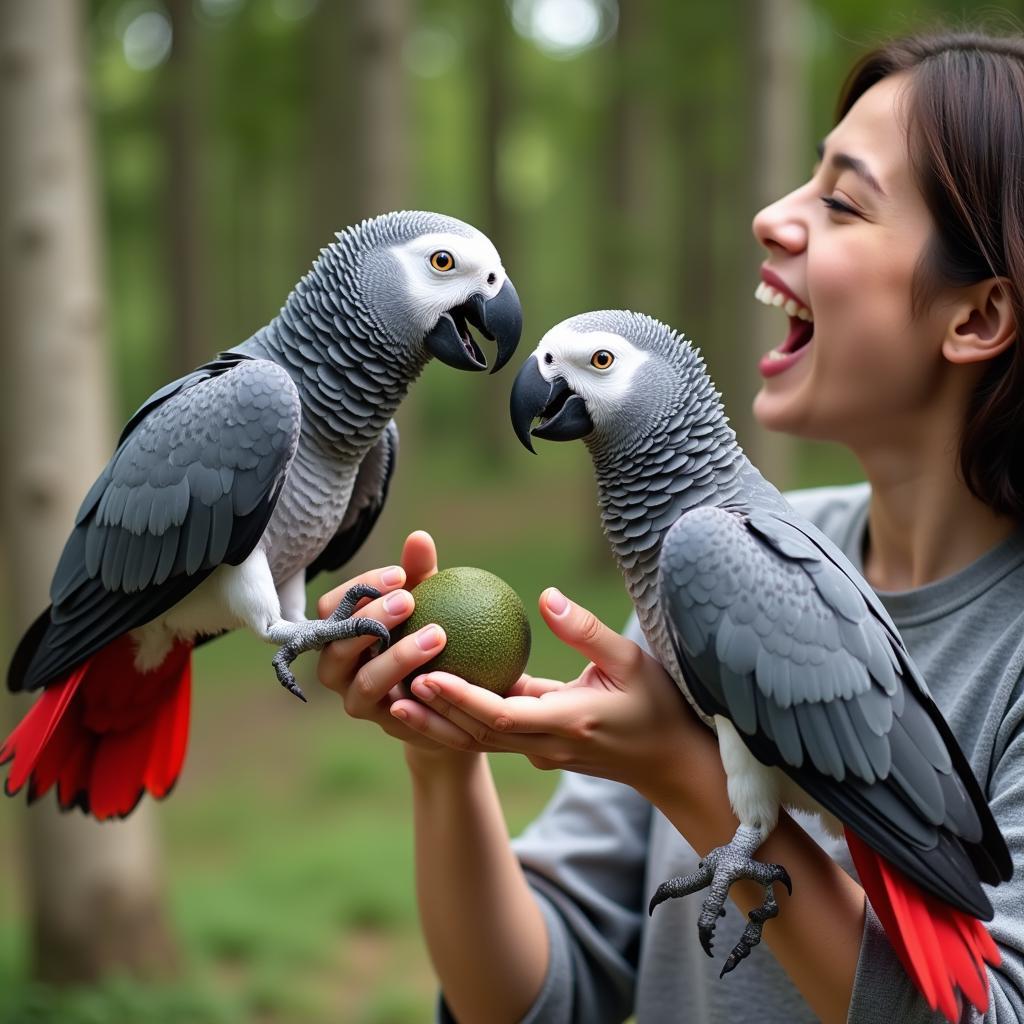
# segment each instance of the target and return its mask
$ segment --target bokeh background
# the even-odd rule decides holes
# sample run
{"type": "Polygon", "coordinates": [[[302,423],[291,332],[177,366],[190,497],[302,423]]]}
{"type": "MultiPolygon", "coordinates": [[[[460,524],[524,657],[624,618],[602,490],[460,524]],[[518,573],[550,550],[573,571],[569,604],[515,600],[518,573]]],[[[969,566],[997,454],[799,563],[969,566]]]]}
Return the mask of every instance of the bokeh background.
{"type": "MultiPolygon", "coordinates": [[[[760,256],[748,230],[756,208],[802,181],[831,122],[837,90],[853,58],[884,36],[942,21],[1006,24],[1024,7],[893,0],[188,0],[5,0],[0,16],[0,384],[3,424],[0,653],[6,661],[21,628],[38,612],[72,512],[102,462],[122,423],[152,390],[265,324],[335,230],[371,214],[404,207],[435,209],[472,221],[495,240],[525,305],[524,357],[551,323],[588,308],[625,305],[654,314],[688,333],[702,348],[743,444],[781,487],[856,479],[857,467],[839,450],[763,436],[749,421],[758,356],[781,339],[784,321],[752,300],[760,256]],[[75,110],[27,109],[25,82],[47,74],[70,78],[75,110]],[[36,175],[23,154],[52,143],[65,163],[36,175]],[[39,186],[64,214],[42,228],[31,226],[39,186]],[[78,256],[48,272],[45,253],[73,236],[78,256]],[[82,293],[70,330],[54,329],[53,308],[82,293]],[[42,16],[49,45],[31,48],[42,16]]],[[[266,648],[250,636],[229,636],[197,652],[190,754],[173,799],[144,807],[125,825],[92,826],[19,801],[0,801],[0,1024],[116,1022],[405,1024],[430,1019],[435,984],[416,925],[409,798],[401,749],[370,726],[347,720],[336,698],[316,685],[312,655],[297,664],[311,702],[301,706],[275,683],[266,648]]],[[[581,445],[542,445],[539,458],[521,450],[507,424],[507,393],[519,358],[504,373],[483,379],[432,364],[399,413],[403,447],[391,499],[352,571],[395,561],[407,531],[430,529],[446,565],[475,564],[502,575],[523,595],[535,628],[531,671],[569,679],[582,664],[550,638],[535,611],[539,591],[554,583],[612,623],[624,622],[629,605],[597,527],[589,465],[581,445]]],[[[513,833],[543,805],[556,780],[511,757],[493,758],[513,833]]],[[[11,725],[28,705],[5,697],[0,722],[11,725]]],[[[311,601],[333,581],[318,579],[311,601]]]]}

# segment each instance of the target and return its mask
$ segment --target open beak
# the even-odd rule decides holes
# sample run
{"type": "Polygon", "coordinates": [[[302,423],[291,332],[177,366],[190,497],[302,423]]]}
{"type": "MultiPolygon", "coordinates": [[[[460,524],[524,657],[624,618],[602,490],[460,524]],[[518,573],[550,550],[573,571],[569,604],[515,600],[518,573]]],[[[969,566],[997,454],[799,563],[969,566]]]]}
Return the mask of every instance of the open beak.
{"type": "Polygon", "coordinates": [[[517,375],[510,395],[510,414],[514,431],[521,442],[530,452],[535,451],[530,436],[551,440],[572,440],[584,437],[593,431],[594,427],[583,399],[574,392],[563,378],[555,377],[550,383],[542,376],[537,358],[535,353],[526,362],[517,375]],[[536,428],[531,429],[533,421],[538,418],[542,419],[536,428]]]}
{"type": "Polygon", "coordinates": [[[522,311],[517,292],[508,278],[497,294],[489,299],[478,293],[462,304],[443,314],[433,329],[426,335],[424,342],[428,351],[443,362],[457,369],[476,371],[486,370],[488,364],[485,356],[469,330],[471,324],[485,337],[497,343],[497,355],[491,372],[495,372],[507,363],[516,350],[522,332],[522,311]]]}

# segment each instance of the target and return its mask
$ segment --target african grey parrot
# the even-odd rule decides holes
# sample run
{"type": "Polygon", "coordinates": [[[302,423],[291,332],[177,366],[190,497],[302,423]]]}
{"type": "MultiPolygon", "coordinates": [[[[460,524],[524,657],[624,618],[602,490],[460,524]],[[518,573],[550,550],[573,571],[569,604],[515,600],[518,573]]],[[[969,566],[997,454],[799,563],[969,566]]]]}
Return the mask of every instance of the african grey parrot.
{"type": "Polygon", "coordinates": [[[79,807],[99,819],[129,814],[146,790],[158,797],[168,794],[181,769],[188,731],[191,650],[196,642],[243,625],[280,648],[273,660],[280,683],[305,700],[288,666],[298,654],[356,634],[389,639],[386,628],[371,619],[350,617],[361,596],[377,596],[372,587],[352,588],[328,620],[305,620],[305,584],[317,571],[339,569],[359,548],[381,511],[397,455],[398,433],[391,416],[432,355],[459,370],[485,370],[488,364],[466,324],[497,342],[496,371],[514,354],[521,330],[520,302],[491,241],[469,224],[431,212],[394,212],[366,221],[337,235],[288,297],[278,315],[247,340],[152,395],[127,423],[113,456],[83,502],[51,583],[51,606],[29,628],[13,655],[7,682],[12,692],[47,688],[0,749],[0,763],[13,760],[5,789],[12,795],[28,782],[30,802],[56,784],[61,808],[79,807]]]}
{"type": "Polygon", "coordinates": [[[791,882],[784,868],[751,859],[776,823],[780,804],[817,811],[836,835],[844,829],[863,886],[903,963],[932,1006],[957,1018],[957,988],[983,1011],[988,1001],[985,961],[999,963],[999,951],[978,919],[991,920],[992,908],[978,881],[997,885],[1013,873],[1008,849],[965,758],[930,696],[891,619],[873,591],[834,544],[798,514],[742,454],[701,358],[684,337],[650,317],[626,311],[602,311],[573,317],[550,329],[518,374],[511,395],[512,422],[522,443],[532,451],[530,435],[551,440],[584,439],[594,461],[602,522],[650,646],[704,722],[715,728],[738,828],[730,844],[710,852],[693,875],[661,884],[650,905],[710,887],[699,920],[699,939],[709,956],[715,923],[735,879],[751,878],[763,885],[766,893],[722,970],[728,973],[760,940],[763,923],[778,912],[771,885],[791,882]]]}

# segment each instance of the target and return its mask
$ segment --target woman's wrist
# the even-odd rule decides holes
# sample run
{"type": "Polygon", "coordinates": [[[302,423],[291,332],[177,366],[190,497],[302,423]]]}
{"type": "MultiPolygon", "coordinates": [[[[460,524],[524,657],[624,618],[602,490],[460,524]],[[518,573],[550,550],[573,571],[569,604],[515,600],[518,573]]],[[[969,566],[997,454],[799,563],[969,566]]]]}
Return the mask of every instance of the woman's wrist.
{"type": "Polygon", "coordinates": [[[439,746],[433,748],[406,743],[405,752],[406,762],[414,785],[429,786],[467,780],[473,776],[480,768],[485,755],[480,753],[459,751],[439,746]]]}
{"type": "Polygon", "coordinates": [[[683,705],[678,716],[666,717],[658,736],[651,737],[641,774],[627,782],[650,802],[662,810],[679,803],[700,804],[707,799],[709,792],[717,792],[715,785],[721,774],[720,756],[716,736],[697,716],[688,705],[683,705]]]}

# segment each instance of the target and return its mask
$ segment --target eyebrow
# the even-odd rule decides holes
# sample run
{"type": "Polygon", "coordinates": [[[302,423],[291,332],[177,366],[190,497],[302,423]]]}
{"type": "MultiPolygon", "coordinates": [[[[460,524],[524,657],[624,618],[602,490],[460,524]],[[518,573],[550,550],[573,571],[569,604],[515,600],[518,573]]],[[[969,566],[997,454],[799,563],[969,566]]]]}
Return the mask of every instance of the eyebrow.
{"type": "MultiPolygon", "coordinates": [[[[842,152],[832,154],[830,161],[831,165],[838,170],[850,170],[864,180],[875,192],[884,197],[885,193],[878,181],[863,160],[842,152]]],[[[817,149],[819,160],[823,160],[825,152],[825,142],[818,142],[817,149]]]]}

